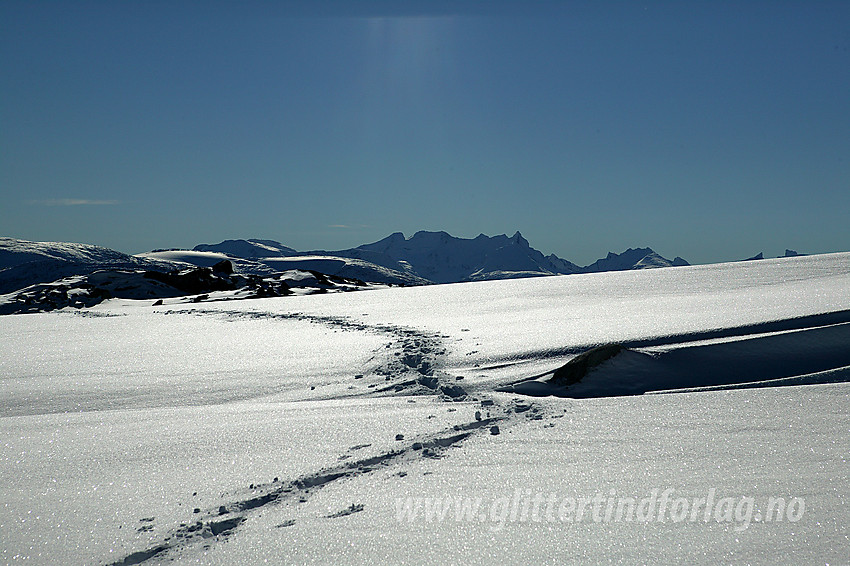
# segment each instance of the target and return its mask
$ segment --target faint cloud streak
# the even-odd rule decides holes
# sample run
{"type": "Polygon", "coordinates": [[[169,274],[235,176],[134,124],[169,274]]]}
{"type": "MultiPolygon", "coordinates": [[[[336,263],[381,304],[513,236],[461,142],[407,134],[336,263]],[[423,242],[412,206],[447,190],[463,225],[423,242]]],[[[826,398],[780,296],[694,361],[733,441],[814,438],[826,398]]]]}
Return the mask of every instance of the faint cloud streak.
{"type": "Polygon", "coordinates": [[[40,206],[100,206],[115,205],[119,202],[115,200],[104,200],[82,199],[65,198],[63,199],[53,199],[35,200],[29,201],[29,204],[40,206]]]}

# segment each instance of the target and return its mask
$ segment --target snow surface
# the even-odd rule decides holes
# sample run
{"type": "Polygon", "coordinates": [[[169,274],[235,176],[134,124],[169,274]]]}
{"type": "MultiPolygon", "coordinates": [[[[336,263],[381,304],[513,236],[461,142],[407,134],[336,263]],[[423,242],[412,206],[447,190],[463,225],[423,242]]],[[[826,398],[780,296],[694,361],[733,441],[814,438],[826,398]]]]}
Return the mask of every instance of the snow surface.
{"type": "MultiPolygon", "coordinates": [[[[842,367],[850,302],[850,253],[660,270],[644,270],[185,305],[150,306],[150,301],[111,300],[90,309],[0,317],[0,426],[3,442],[0,452],[0,562],[95,564],[169,561],[203,564],[301,563],[755,563],[762,564],[843,563],[850,554],[847,458],[850,449],[847,376],[842,367]],[[665,522],[403,521],[396,516],[396,498],[462,496],[494,501],[516,493],[590,497],[611,492],[640,499],[656,488],[684,496],[753,497],[762,511],[767,497],[804,498],[805,514],[797,522],[665,522]],[[637,356],[654,356],[679,393],[574,399],[528,397],[494,390],[553,370],[589,346],[621,341],[637,356]],[[748,378],[770,387],[681,392],[705,382],[687,376],[709,357],[744,369],[714,385],[739,387],[748,378]],[[790,374],[804,374],[819,385],[775,387],[777,372],[764,370],[760,361],[793,360],[811,358],[790,374]]],[[[616,357],[585,377],[600,395],[621,385],[624,370],[616,357]]],[[[645,381],[655,372],[635,365],[645,381]]]]}

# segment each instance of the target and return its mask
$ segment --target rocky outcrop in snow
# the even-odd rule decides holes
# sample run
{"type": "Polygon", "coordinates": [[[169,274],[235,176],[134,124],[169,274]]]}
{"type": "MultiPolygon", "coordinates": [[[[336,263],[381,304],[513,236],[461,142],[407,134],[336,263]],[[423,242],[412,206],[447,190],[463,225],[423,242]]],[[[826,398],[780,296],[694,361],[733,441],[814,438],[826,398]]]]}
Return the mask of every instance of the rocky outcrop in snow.
{"type": "Polygon", "coordinates": [[[233,274],[231,263],[224,261],[215,266],[169,271],[124,270],[118,269],[96,271],[88,274],[68,277],[49,283],[39,283],[5,295],[0,295],[0,315],[44,312],[69,307],[79,308],[90,307],[110,298],[157,300],[156,304],[163,304],[162,299],[175,299],[179,302],[199,303],[208,301],[274,297],[296,294],[310,294],[334,291],[351,291],[370,287],[362,281],[332,276],[313,271],[288,271],[267,276],[233,274]]]}
{"type": "Polygon", "coordinates": [[[335,276],[391,285],[422,285],[430,282],[409,273],[392,269],[361,260],[324,254],[315,255],[296,252],[292,254],[259,256],[253,254],[257,251],[248,244],[254,240],[232,240],[228,242],[241,242],[245,244],[225,245],[227,242],[210,246],[204,245],[198,246],[193,250],[165,250],[139,254],[139,257],[162,260],[200,267],[207,267],[226,259],[232,262],[235,272],[246,275],[268,275],[276,272],[290,270],[312,270],[335,276]],[[241,249],[247,250],[250,257],[241,257],[234,254],[241,249]],[[218,251],[201,251],[202,247],[213,249],[230,249],[229,253],[218,251]]]}

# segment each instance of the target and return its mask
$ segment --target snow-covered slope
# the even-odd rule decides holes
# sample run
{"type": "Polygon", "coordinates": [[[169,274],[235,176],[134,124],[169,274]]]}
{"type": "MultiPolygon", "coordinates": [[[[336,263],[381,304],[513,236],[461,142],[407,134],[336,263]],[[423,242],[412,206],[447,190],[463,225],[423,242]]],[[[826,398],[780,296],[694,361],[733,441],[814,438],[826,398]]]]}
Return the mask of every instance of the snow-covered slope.
{"type": "Polygon", "coordinates": [[[241,301],[153,306],[150,301],[110,300],[90,309],[5,317],[0,328],[0,478],[0,562],[99,564],[163,563],[231,564],[276,563],[420,564],[565,563],[843,563],[850,552],[846,529],[850,484],[845,457],[850,451],[846,349],[850,307],[850,253],[666,269],[638,270],[241,301]],[[624,394],[623,386],[660,377],[679,394],[575,398],[536,398],[495,390],[551,373],[591,346],[617,342],[634,356],[612,358],[587,377],[594,395],[624,394]],[[706,376],[713,378],[712,390],[688,391],[706,376]],[[818,385],[780,387],[796,375],[818,385]],[[629,518],[616,502],[632,500],[629,518]],[[769,505],[782,497],[779,520],[769,505]]]}
{"type": "Polygon", "coordinates": [[[87,244],[52,242],[35,242],[11,238],[0,238],[0,294],[7,293],[37,283],[45,283],[64,277],[89,273],[101,269],[111,268],[118,269],[143,269],[166,270],[174,267],[165,262],[136,257],[103,247],[87,244]]]}

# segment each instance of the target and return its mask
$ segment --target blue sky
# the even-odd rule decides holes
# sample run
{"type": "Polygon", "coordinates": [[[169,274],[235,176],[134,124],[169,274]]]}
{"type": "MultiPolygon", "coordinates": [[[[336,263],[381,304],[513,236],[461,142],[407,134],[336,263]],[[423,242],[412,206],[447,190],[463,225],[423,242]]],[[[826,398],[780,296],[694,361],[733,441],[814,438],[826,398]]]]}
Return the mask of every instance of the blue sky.
{"type": "Polygon", "coordinates": [[[444,230],[461,237],[521,231],[534,247],[584,265],[612,251],[641,246],[698,263],[783,254],[786,247],[809,253],[850,250],[850,2],[207,2],[5,2],[0,5],[0,234],[28,239],[90,242],[134,253],[161,247],[190,247],[229,238],[269,238],[298,249],[339,249],[374,241],[396,231],[444,230]]]}

